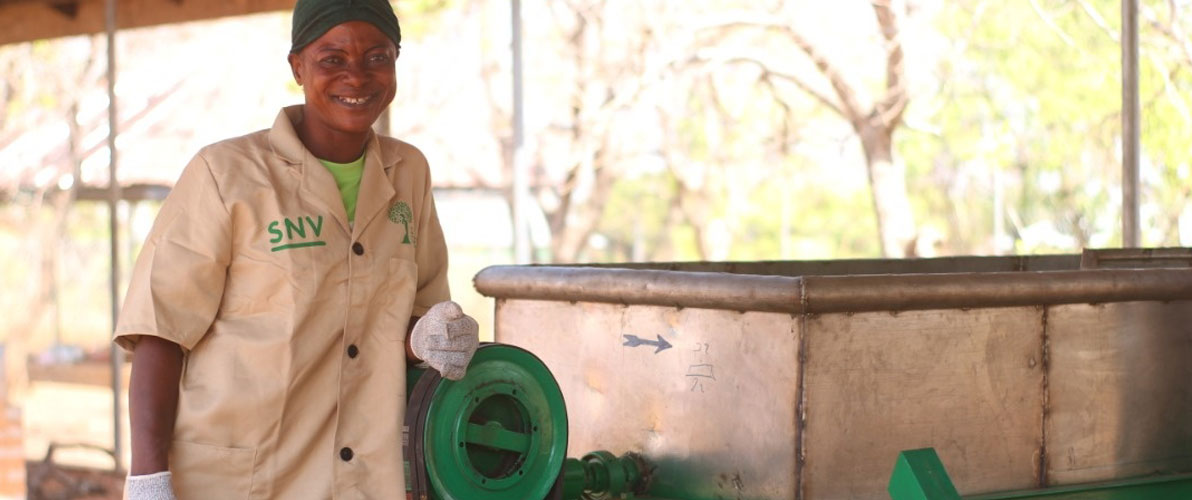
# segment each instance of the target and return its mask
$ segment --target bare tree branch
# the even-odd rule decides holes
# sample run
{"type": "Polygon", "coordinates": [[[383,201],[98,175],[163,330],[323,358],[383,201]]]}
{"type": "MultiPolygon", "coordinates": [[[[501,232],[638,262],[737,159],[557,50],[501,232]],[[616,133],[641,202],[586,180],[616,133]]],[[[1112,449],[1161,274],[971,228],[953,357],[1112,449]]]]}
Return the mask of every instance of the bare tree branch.
{"type": "Polygon", "coordinates": [[[771,64],[751,56],[739,55],[720,55],[705,49],[695,56],[696,60],[710,63],[714,65],[732,65],[736,64],[751,65],[759,69],[762,73],[761,78],[769,80],[774,78],[791,83],[829,109],[846,119],[852,119],[832,97],[820,91],[796,75],[772,69],[771,64]]]}
{"type": "Polygon", "coordinates": [[[1098,27],[1111,39],[1116,43],[1120,43],[1120,34],[1109,26],[1108,22],[1100,14],[1093,5],[1092,5],[1086,0],[1077,0],[1077,2],[1098,27]]]}
{"type": "Polygon", "coordinates": [[[790,153],[790,145],[792,142],[790,138],[792,126],[792,117],[794,114],[792,107],[784,100],[779,97],[779,93],[772,79],[767,73],[763,73],[760,78],[761,82],[770,90],[771,97],[778,106],[782,108],[782,129],[777,140],[777,144],[778,152],[784,156],[790,153]]]}
{"type": "Polygon", "coordinates": [[[1173,0],[1169,0],[1170,26],[1169,30],[1173,40],[1177,42],[1182,50],[1187,63],[1192,64],[1192,43],[1180,24],[1180,14],[1178,4],[1173,0]]]}
{"type": "Polygon", "coordinates": [[[876,109],[882,124],[890,132],[898,126],[909,101],[905,80],[904,54],[897,14],[893,8],[891,0],[873,0],[872,4],[879,27],[886,42],[886,95],[876,104],[876,109]]]}
{"type": "MultiPolygon", "coordinates": [[[[665,74],[673,69],[674,62],[655,62],[646,57],[630,57],[622,63],[613,63],[601,53],[615,48],[587,34],[599,31],[613,14],[600,9],[604,4],[598,1],[567,0],[572,24],[561,32],[570,59],[576,70],[577,76],[571,89],[568,123],[552,128],[564,130],[571,152],[563,163],[567,166],[562,183],[536,183],[540,195],[548,193],[559,200],[554,208],[545,211],[552,233],[552,259],[568,262],[579,257],[600,221],[605,200],[610,196],[612,186],[619,176],[618,159],[611,155],[617,116],[640,101],[641,95],[662,81],[665,74]],[[596,100],[586,99],[594,95],[599,96],[596,100]]],[[[645,28],[630,54],[644,54],[652,40],[650,28],[645,28]]]]}
{"type": "Polygon", "coordinates": [[[1192,115],[1183,99],[1171,78],[1172,71],[1168,69],[1166,63],[1157,55],[1152,51],[1147,51],[1147,55],[1151,62],[1158,69],[1157,73],[1162,77],[1163,85],[1163,93],[1174,109],[1178,112],[1184,123],[1185,127],[1192,125],[1192,115]]]}
{"type": "Polygon", "coordinates": [[[1030,3],[1033,9],[1040,19],[1046,24],[1048,28],[1060,38],[1064,43],[1070,47],[1076,48],[1075,42],[1061,29],[1047,13],[1043,11],[1042,7],[1038,4],[1037,0],[1030,0],[1030,3]]]}
{"type": "MultiPolygon", "coordinates": [[[[813,44],[790,26],[770,19],[735,19],[702,28],[728,30],[744,28],[776,33],[786,38],[805,54],[832,86],[837,98],[836,109],[849,122],[860,141],[865,155],[878,229],[884,255],[891,257],[905,255],[909,244],[914,242],[916,231],[913,214],[907,197],[905,181],[905,166],[897,161],[893,148],[892,132],[900,125],[909,100],[904,71],[904,56],[896,10],[891,0],[870,0],[885,42],[885,70],[887,79],[885,93],[869,107],[863,108],[859,101],[857,92],[846,80],[839,67],[813,44]]],[[[809,92],[817,100],[824,103],[833,102],[821,93],[809,92]]],[[[802,89],[814,89],[809,85],[803,84],[802,89]]]]}
{"type": "Polygon", "coordinates": [[[779,34],[788,39],[806,55],[832,86],[839,99],[841,114],[856,125],[863,121],[867,113],[863,112],[855,90],[844,78],[844,73],[813,44],[790,26],[785,24],[766,19],[736,19],[703,28],[704,29],[724,29],[747,28],[761,29],[779,34]]]}
{"type": "Polygon", "coordinates": [[[1149,24],[1178,46],[1186,63],[1192,66],[1192,42],[1182,28],[1179,22],[1179,12],[1178,7],[1175,2],[1169,2],[1169,7],[1170,19],[1168,24],[1164,24],[1158,19],[1158,15],[1148,5],[1140,5],[1140,11],[1149,24]]]}

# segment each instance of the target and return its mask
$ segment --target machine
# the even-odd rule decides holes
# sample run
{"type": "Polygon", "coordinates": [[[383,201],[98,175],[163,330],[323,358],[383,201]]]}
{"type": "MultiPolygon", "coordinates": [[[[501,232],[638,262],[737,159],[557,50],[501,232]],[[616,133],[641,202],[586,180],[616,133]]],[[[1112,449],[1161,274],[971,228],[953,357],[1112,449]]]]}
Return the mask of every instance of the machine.
{"type": "Polygon", "coordinates": [[[407,376],[408,402],[403,438],[408,498],[415,500],[563,500],[663,499],[640,496],[648,490],[653,469],[639,455],[628,453],[619,457],[605,451],[595,451],[578,459],[567,458],[568,424],[565,403],[557,382],[543,362],[526,350],[508,345],[486,343],[477,350],[464,379],[457,381],[444,380],[435,370],[410,369],[407,376]]]}

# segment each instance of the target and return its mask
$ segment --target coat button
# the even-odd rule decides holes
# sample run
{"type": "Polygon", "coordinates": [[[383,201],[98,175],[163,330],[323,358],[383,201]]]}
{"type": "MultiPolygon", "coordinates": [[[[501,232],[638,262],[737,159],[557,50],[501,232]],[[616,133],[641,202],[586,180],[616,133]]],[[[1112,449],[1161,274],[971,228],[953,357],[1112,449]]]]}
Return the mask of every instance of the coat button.
{"type": "Polygon", "coordinates": [[[350,447],[345,447],[340,450],[340,458],[344,461],[350,461],[353,457],[353,452],[350,447]]]}
{"type": "Polygon", "coordinates": [[[350,358],[356,358],[359,353],[358,347],[354,344],[348,346],[347,353],[350,358]]]}
{"type": "Polygon", "coordinates": [[[357,255],[363,255],[364,251],[364,248],[362,244],[358,242],[355,242],[352,246],[352,251],[357,255]]]}

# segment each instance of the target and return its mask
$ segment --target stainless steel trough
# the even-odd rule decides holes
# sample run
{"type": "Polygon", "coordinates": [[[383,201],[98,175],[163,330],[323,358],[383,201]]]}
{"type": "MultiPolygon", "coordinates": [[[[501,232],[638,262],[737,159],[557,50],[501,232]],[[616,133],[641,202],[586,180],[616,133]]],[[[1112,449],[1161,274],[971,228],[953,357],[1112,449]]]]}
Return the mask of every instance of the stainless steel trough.
{"type": "Polygon", "coordinates": [[[528,348],[542,358],[558,378],[569,408],[572,453],[595,448],[640,452],[659,466],[652,494],[693,500],[883,498],[891,467],[901,450],[935,447],[963,494],[1086,482],[1192,469],[1192,267],[1192,252],[1184,249],[1087,252],[1083,255],[801,262],[653,264],[597,266],[502,266],[487,268],[474,278],[477,290],[496,299],[495,340],[528,348]]]}

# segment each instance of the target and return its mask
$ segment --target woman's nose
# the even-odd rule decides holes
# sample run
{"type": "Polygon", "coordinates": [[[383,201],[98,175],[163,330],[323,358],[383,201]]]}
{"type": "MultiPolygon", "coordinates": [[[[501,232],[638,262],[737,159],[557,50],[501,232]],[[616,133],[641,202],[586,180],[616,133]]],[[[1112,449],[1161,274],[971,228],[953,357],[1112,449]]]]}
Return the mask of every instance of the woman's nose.
{"type": "Polygon", "coordinates": [[[350,83],[355,84],[359,84],[368,80],[368,72],[364,66],[364,62],[360,61],[347,64],[343,75],[345,80],[350,83]]]}

